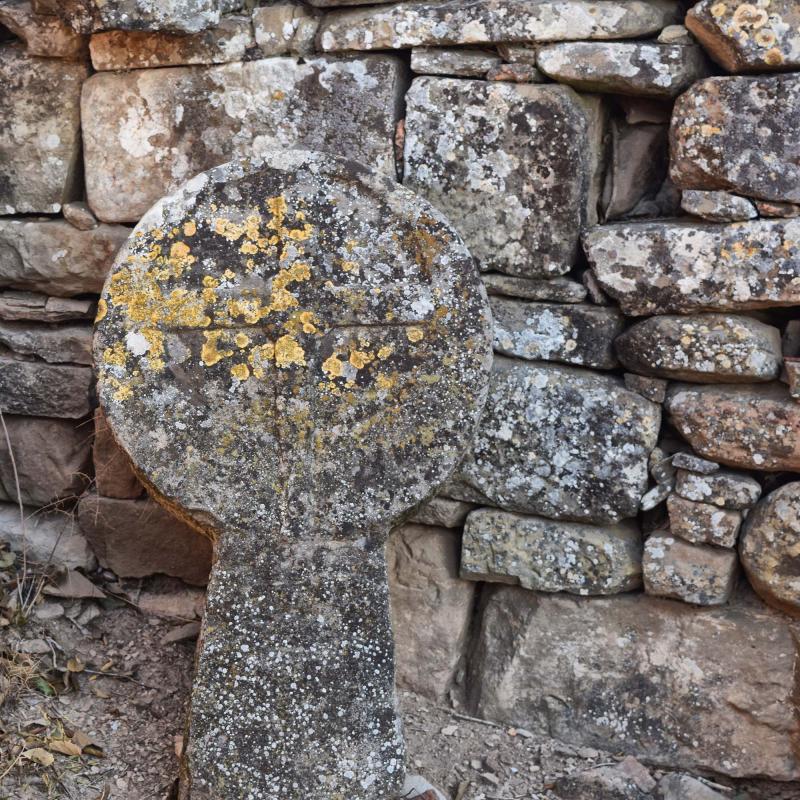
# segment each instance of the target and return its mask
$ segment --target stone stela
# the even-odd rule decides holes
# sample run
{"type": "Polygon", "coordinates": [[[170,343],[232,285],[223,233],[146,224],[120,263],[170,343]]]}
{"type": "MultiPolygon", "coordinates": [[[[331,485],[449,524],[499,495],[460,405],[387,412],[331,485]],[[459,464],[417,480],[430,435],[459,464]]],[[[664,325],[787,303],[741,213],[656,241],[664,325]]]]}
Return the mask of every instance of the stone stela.
{"type": "Polygon", "coordinates": [[[155,496],[214,540],[216,554],[200,641],[184,770],[184,796],[199,799],[386,800],[403,782],[403,742],[395,709],[393,644],[389,616],[384,546],[390,527],[446,479],[467,447],[485,399],[491,357],[488,307],[471,256],[448,222],[425,201],[361,165],[310,152],[290,151],[228,164],[196,177],[147,212],[118,256],[100,302],[95,341],[100,400],[116,437],[155,496]]]}

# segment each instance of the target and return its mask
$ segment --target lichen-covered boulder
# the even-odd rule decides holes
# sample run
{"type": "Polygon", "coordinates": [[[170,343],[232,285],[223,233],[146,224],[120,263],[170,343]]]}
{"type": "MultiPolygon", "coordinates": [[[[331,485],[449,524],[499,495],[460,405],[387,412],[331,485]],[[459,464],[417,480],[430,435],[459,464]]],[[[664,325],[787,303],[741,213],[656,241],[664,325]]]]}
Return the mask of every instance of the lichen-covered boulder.
{"type": "Polygon", "coordinates": [[[750,220],[758,217],[758,212],[754,203],[749,199],[723,191],[711,191],[692,189],[682,191],[681,200],[681,208],[688,213],[713,222],[734,222],[750,220]]]}
{"type": "Polygon", "coordinates": [[[86,82],[82,100],[82,117],[87,195],[92,210],[104,221],[137,221],[155,201],[197,173],[237,156],[248,156],[272,148],[307,147],[322,151],[342,153],[394,176],[393,136],[403,84],[401,63],[396,57],[375,55],[358,59],[310,58],[303,63],[284,57],[207,67],[179,67],[123,73],[99,73],[86,82]]]}
{"type": "Polygon", "coordinates": [[[663,315],[649,318],[630,327],[615,342],[616,352],[623,365],[634,372],[677,380],[707,383],[740,382],[761,382],[773,380],[778,377],[782,361],[780,331],[776,328],[748,317],[716,314],[679,316],[663,315]]]}
{"type": "Polygon", "coordinates": [[[632,315],[660,314],[672,312],[742,310],[800,304],[800,219],[785,220],[758,220],[727,225],[664,221],[633,224],[623,223],[595,227],[584,236],[584,244],[588,258],[602,289],[619,302],[624,313],[632,315]]]}
{"type": "Polygon", "coordinates": [[[71,199],[80,152],[80,100],[82,83],[88,75],[88,66],[57,59],[29,57],[19,44],[0,43],[0,105],[3,117],[0,132],[0,215],[59,212],[63,203],[71,199]]]}
{"type": "Polygon", "coordinates": [[[30,2],[21,2],[17,1],[0,5],[0,24],[25,42],[25,50],[28,55],[75,60],[84,60],[88,49],[88,37],[75,32],[56,15],[34,13],[30,2]]]}
{"type": "Polygon", "coordinates": [[[766,200],[794,202],[800,201],[800,140],[796,134],[800,117],[800,75],[780,75],[772,77],[715,77],[698,82],[677,99],[673,112],[670,135],[671,143],[671,178],[680,189],[723,189],[766,200]]]}
{"type": "Polygon", "coordinates": [[[800,616],[800,555],[797,550],[800,539],[800,482],[792,482],[780,487],[765,497],[749,514],[742,529],[739,548],[742,564],[753,587],[766,602],[796,616],[800,616]]]}
{"type": "Polygon", "coordinates": [[[620,380],[578,368],[526,362],[496,357],[487,404],[470,452],[446,487],[445,493],[456,498],[557,519],[605,523],[635,516],[647,487],[647,459],[657,440],[660,423],[660,406],[624,388],[620,380]]]}
{"type": "Polygon", "coordinates": [[[575,262],[580,231],[596,202],[602,124],[597,100],[584,101],[568,87],[545,86],[424,77],[415,79],[406,96],[405,173],[404,184],[423,196],[448,215],[466,241],[482,269],[529,277],[544,277],[566,273],[575,262]]]}
{"type": "Polygon", "coordinates": [[[791,70],[800,67],[800,8],[795,0],[757,0],[753,3],[723,2],[716,0],[702,0],[689,9],[685,21],[686,26],[702,44],[712,59],[729,72],[759,72],[791,70]]]}

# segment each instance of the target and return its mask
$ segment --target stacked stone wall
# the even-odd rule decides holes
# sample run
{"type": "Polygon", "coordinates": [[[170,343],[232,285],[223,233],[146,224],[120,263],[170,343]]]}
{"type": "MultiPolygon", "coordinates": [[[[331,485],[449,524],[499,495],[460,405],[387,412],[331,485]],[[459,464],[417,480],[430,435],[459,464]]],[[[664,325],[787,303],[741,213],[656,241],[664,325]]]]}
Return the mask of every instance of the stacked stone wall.
{"type": "Polygon", "coordinates": [[[485,0],[370,4],[315,0],[305,4],[194,0],[166,2],[0,2],[0,404],[8,436],[0,436],[0,539],[22,547],[17,501],[27,509],[29,557],[91,571],[98,565],[124,578],[163,574],[203,586],[212,560],[210,544],[148,497],[97,409],[91,355],[92,318],[114,255],[148,207],[201,170],[267,148],[303,147],[344,155],[396,178],[441,209],[461,233],[482,273],[494,319],[495,361],[486,409],[472,448],[448,483],[395,532],[388,552],[400,685],[441,701],[459,702],[472,714],[583,745],[634,755],[656,765],[740,778],[800,781],[800,728],[795,709],[800,567],[800,6],[791,0],[681,3],[670,0],[485,0]]]}

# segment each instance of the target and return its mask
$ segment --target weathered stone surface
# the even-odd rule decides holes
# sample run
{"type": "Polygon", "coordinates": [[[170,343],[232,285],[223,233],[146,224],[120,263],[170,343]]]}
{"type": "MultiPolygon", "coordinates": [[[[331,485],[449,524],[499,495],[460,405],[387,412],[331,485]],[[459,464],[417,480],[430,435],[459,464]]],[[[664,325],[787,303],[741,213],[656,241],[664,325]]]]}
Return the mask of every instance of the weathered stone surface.
{"type": "Polygon", "coordinates": [[[659,800],[727,800],[728,794],[723,794],[714,790],[706,784],[694,777],[684,774],[672,773],[664,776],[658,783],[658,794],[659,800]]]}
{"type": "Polygon", "coordinates": [[[795,0],[772,0],[753,3],[731,4],[720,3],[713,0],[702,0],[689,9],[685,22],[687,27],[701,43],[712,58],[729,72],[764,72],[772,70],[797,69],[800,65],[800,11],[795,0]]]}
{"type": "Polygon", "coordinates": [[[686,316],[656,316],[635,324],[616,340],[616,353],[623,365],[635,372],[677,380],[706,383],[743,382],[760,382],[773,380],[778,377],[782,361],[780,333],[778,329],[750,318],[716,314],[686,316]]]}
{"type": "Polygon", "coordinates": [[[800,304],[800,220],[759,220],[727,225],[704,223],[660,222],[608,225],[594,228],[583,238],[587,255],[603,289],[618,301],[625,313],[635,315],[709,310],[727,311],[800,304]]]}
{"type": "Polygon", "coordinates": [[[704,456],[730,466],[764,470],[800,470],[800,406],[791,398],[786,387],[778,383],[759,386],[735,387],[727,385],[695,386],[682,385],[669,390],[666,406],[672,423],[695,451],[704,456]]]}
{"type": "Polygon", "coordinates": [[[672,44],[693,45],[695,40],[684,25],[678,24],[673,24],[665,27],[659,34],[655,41],[664,44],[672,44]]]}
{"type": "Polygon", "coordinates": [[[755,200],[754,202],[759,215],[766,218],[792,218],[800,216],[800,204],[769,201],[755,200]]]}
{"type": "Polygon", "coordinates": [[[486,75],[488,81],[505,81],[517,83],[539,83],[548,82],[541,71],[533,65],[522,63],[514,63],[510,64],[502,64],[491,68],[486,75]]]}
{"type": "Polygon", "coordinates": [[[0,500],[22,503],[34,507],[42,507],[57,499],[77,497],[90,481],[90,432],[84,424],[66,420],[16,416],[5,414],[4,419],[14,458],[19,486],[19,499],[17,492],[17,484],[5,436],[0,433],[0,500]]]}
{"type": "Polygon", "coordinates": [[[62,209],[63,216],[71,225],[79,230],[84,231],[91,230],[98,227],[98,221],[89,208],[87,204],[81,201],[72,201],[74,202],[65,203],[62,209]]]}
{"type": "Polygon", "coordinates": [[[12,290],[0,291],[0,319],[14,321],[20,320],[51,323],[66,322],[79,319],[92,319],[95,314],[95,301],[86,299],[74,299],[54,297],[28,292],[12,290]]]}
{"type": "Polygon", "coordinates": [[[674,493],[667,500],[671,533],[687,541],[697,544],[712,544],[724,547],[734,547],[742,520],[741,511],[723,509],[714,504],[687,500],[674,493]]]}
{"type": "Polygon", "coordinates": [[[392,625],[397,656],[396,681],[399,687],[411,690],[434,700],[444,700],[453,681],[455,670],[463,654],[473,610],[475,587],[471,582],[459,579],[458,571],[459,553],[459,538],[453,531],[419,525],[403,525],[394,531],[387,547],[387,561],[391,603],[392,625]]]}
{"type": "Polygon", "coordinates": [[[755,479],[749,476],[726,470],[721,470],[705,475],[680,469],[676,473],[676,493],[683,498],[700,502],[710,503],[720,508],[735,509],[748,508],[757,502],[761,494],[761,486],[755,479]]]}
{"type": "Polygon", "coordinates": [[[537,53],[537,64],[540,70],[558,82],[568,84],[579,90],[669,97],[676,96],[696,81],[708,74],[704,55],[699,47],[641,42],[630,43],[622,42],[604,43],[594,42],[559,43],[543,48],[537,53]]]}
{"type": "Polygon", "coordinates": [[[693,454],[684,452],[677,452],[671,457],[671,462],[673,467],[704,475],[709,475],[719,471],[719,464],[699,457],[693,454]]]}
{"type": "Polygon", "coordinates": [[[522,0],[475,0],[465,3],[458,0],[441,3],[401,3],[384,8],[338,11],[326,15],[320,28],[319,43],[323,50],[356,50],[393,49],[418,46],[596,39],[610,39],[640,37],[655,33],[677,18],[674,4],[657,0],[623,0],[608,2],[601,7],[579,0],[561,0],[532,3],[522,0]]]}
{"type": "Polygon", "coordinates": [[[55,5],[54,10],[76,30],[86,33],[109,29],[158,31],[159,30],[195,33],[218,24],[222,13],[239,9],[244,3],[240,0],[161,0],[157,2],[142,2],[138,0],[63,0],[55,5]]]}
{"type": "Polygon", "coordinates": [[[800,75],[781,75],[772,77],[716,77],[696,83],[675,102],[671,128],[671,177],[678,187],[684,189],[724,189],[748,196],[769,200],[800,202],[800,139],[795,135],[800,119],[800,75]]]}
{"type": "Polygon", "coordinates": [[[13,1],[0,6],[0,23],[25,42],[25,50],[28,55],[79,60],[87,57],[88,39],[76,32],[55,15],[38,14],[33,11],[30,2],[13,1]]]}
{"type": "Polygon", "coordinates": [[[130,500],[102,497],[93,494],[84,496],[78,505],[78,518],[81,529],[101,564],[121,577],[137,578],[155,574],[166,574],[196,585],[206,584],[211,566],[212,548],[210,540],[168,512],[159,504],[150,499],[130,500]]]}
{"type": "Polygon", "coordinates": [[[136,499],[144,493],[144,488],[134,473],[128,456],[118,445],[108,424],[104,413],[101,408],[96,408],[94,418],[94,437],[92,445],[92,455],[95,472],[95,489],[100,496],[122,499],[136,499]]]}
{"type": "Polygon", "coordinates": [[[110,268],[114,255],[130,233],[130,229],[116,225],[100,225],[93,230],[81,231],[65,221],[55,220],[0,220],[0,286],[45,293],[60,296],[70,296],[87,293],[99,293],[110,268]]]}
{"type": "Polygon", "coordinates": [[[54,365],[40,362],[16,360],[5,356],[0,356],[0,407],[5,413],[74,419],[86,416],[91,411],[91,398],[94,382],[92,369],[84,366],[54,365]]]}
{"type": "Polygon", "coordinates": [[[482,273],[481,279],[489,295],[516,297],[529,300],[550,301],[557,303],[579,303],[586,299],[587,289],[581,284],[566,278],[558,277],[547,279],[522,278],[495,273],[482,273]]]}
{"type": "Polygon", "coordinates": [[[656,508],[667,499],[671,491],[671,485],[664,483],[659,483],[643,495],[640,502],[640,510],[646,512],[656,508]]]}
{"type": "Polygon", "coordinates": [[[229,16],[223,18],[217,27],[197,33],[188,35],[164,32],[114,30],[96,34],[91,37],[90,46],[92,65],[97,71],[163,67],[183,65],[218,64],[242,60],[248,48],[255,44],[250,18],[242,16],[229,16]]]}
{"type": "Polygon", "coordinates": [[[735,550],[693,544],[667,534],[656,534],[650,536],[644,544],[643,569],[645,591],[651,595],[677,599],[689,603],[707,606],[724,604],[730,599],[737,575],[738,559],[735,550]]]}
{"type": "Polygon", "coordinates": [[[489,595],[483,611],[477,649],[471,667],[472,707],[480,716],[580,745],[630,753],[657,766],[796,781],[800,775],[796,744],[800,729],[793,705],[797,652],[792,629],[785,617],[741,596],[729,607],[698,608],[641,594],[620,595],[612,598],[578,598],[561,595],[537,595],[517,587],[504,587],[489,595]]]}
{"type": "Polygon", "coordinates": [[[409,519],[409,522],[430,526],[448,528],[458,528],[463,525],[468,513],[476,506],[473,504],[444,497],[433,497],[418,508],[409,519]]]}
{"type": "Polygon", "coordinates": [[[274,3],[267,6],[254,9],[252,19],[256,42],[264,56],[273,56],[291,54],[303,55],[313,52],[315,38],[321,17],[314,14],[305,6],[300,3],[274,3]]]}
{"type": "Polygon", "coordinates": [[[488,50],[427,47],[414,47],[411,53],[411,70],[417,74],[471,77],[484,77],[492,68],[501,64],[502,60],[496,52],[488,50]]]}
{"type": "Polygon", "coordinates": [[[90,570],[96,567],[97,561],[85,538],[81,533],[73,515],[64,512],[38,513],[32,508],[23,508],[24,524],[21,519],[19,506],[15,503],[0,503],[0,540],[6,543],[13,552],[26,552],[28,561],[58,567],[90,570]]]}
{"type": "Polygon", "coordinates": [[[756,207],[749,199],[723,191],[708,191],[689,189],[682,192],[681,201],[681,207],[688,213],[710,221],[719,222],[729,222],[744,221],[756,218],[758,214],[756,207]]]}
{"type": "Polygon", "coordinates": [[[192,800],[297,794],[296,785],[307,800],[376,800],[391,795],[402,783],[402,743],[394,709],[394,673],[384,545],[390,526],[436,490],[469,444],[484,401],[491,354],[489,308],[469,251],[439,211],[389,178],[357,163],[306,151],[275,150],[264,158],[230,163],[200,175],[149,211],[121,253],[105,289],[95,340],[101,402],[120,444],[161,498],[217,537],[193,695],[187,758],[192,800]],[[235,670],[241,679],[233,686],[223,678],[235,670]],[[164,254],[152,257],[158,242],[164,254]]]}
{"type": "Polygon", "coordinates": [[[750,512],[743,527],[739,549],[743,567],[753,587],[766,602],[796,616],[800,616],[800,577],[798,549],[798,542],[800,535],[800,483],[793,482],[784,485],[768,495],[750,512]]]}
{"type": "Polygon", "coordinates": [[[649,400],[659,404],[664,401],[668,384],[667,381],[659,379],[626,372],[623,376],[624,383],[626,388],[641,395],[649,400]]]}
{"type": "Polygon", "coordinates": [[[544,277],[566,273],[575,260],[580,230],[587,218],[587,208],[595,206],[595,176],[599,163],[599,138],[603,134],[597,101],[584,102],[568,87],[524,85],[425,77],[415,79],[406,97],[405,185],[427,198],[454,222],[483,269],[530,277],[544,277]]]}
{"type": "Polygon", "coordinates": [[[511,63],[536,64],[536,55],[541,45],[530,43],[516,43],[498,42],[496,48],[504,62],[511,63]]]}
{"type": "Polygon", "coordinates": [[[92,365],[92,330],[89,325],[67,324],[56,327],[49,325],[36,325],[14,322],[0,322],[0,353],[6,349],[19,354],[36,357],[50,363],[63,363],[68,362],[92,365]]]}
{"type": "Polygon", "coordinates": [[[634,778],[626,774],[617,766],[602,765],[559,778],[553,785],[553,793],[564,800],[652,800],[653,794],[641,787],[634,778]]]}
{"type": "Polygon", "coordinates": [[[86,84],[81,102],[88,203],[99,218],[108,221],[137,221],[154,202],[197,173],[236,156],[248,156],[268,149],[302,146],[323,151],[346,152],[349,158],[371,165],[388,174],[394,175],[393,135],[402,85],[400,61],[391,56],[369,56],[358,59],[314,58],[301,63],[284,57],[210,67],[179,67],[114,74],[96,74],[86,84]]]}
{"type": "Polygon", "coordinates": [[[83,64],[27,56],[18,44],[0,44],[0,106],[3,110],[3,121],[0,125],[0,215],[59,211],[63,202],[70,199],[80,151],[80,100],[81,86],[89,71],[83,64]]]}
{"type": "Polygon", "coordinates": [[[642,580],[641,564],[642,552],[641,534],[634,523],[628,522],[613,526],[602,526],[549,520],[541,517],[523,516],[494,509],[480,509],[469,513],[464,530],[461,554],[461,576],[469,579],[518,584],[528,589],[549,592],[565,592],[582,595],[601,595],[614,594],[639,588],[642,580]]]}
{"type": "Polygon", "coordinates": [[[567,305],[527,302],[501,297],[492,297],[490,301],[494,327],[493,347],[497,352],[530,360],[558,361],[564,363],[609,369],[617,365],[613,345],[614,339],[623,331],[624,319],[618,310],[608,307],[579,304],[567,305]]]}
{"type": "Polygon", "coordinates": [[[790,396],[796,400],[800,398],[800,360],[796,359],[785,359],[784,364],[787,382],[789,389],[790,396]]]}
{"type": "Polygon", "coordinates": [[[593,522],[613,522],[636,515],[640,499],[647,487],[647,458],[656,443],[660,422],[660,407],[623,388],[620,380],[577,368],[543,364],[532,364],[496,357],[487,405],[471,450],[444,491],[455,498],[553,518],[593,522]]]}

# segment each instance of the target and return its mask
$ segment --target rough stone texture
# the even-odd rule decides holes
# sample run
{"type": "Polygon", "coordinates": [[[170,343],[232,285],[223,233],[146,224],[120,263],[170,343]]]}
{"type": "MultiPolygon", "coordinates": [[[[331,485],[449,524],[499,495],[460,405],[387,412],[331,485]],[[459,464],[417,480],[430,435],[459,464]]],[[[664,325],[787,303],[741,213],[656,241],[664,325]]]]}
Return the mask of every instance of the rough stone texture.
{"type": "Polygon", "coordinates": [[[681,600],[685,602],[706,606],[723,604],[729,600],[737,577],[738,558],[735,550],[692,544],[668,534],[653,534],[645,541],[643,559],[643,573],[645,590],[648,594],[681,600]]]}
{"type": "Polygon", "coordinates": [[[149,211],[119,256],[103,295],[95,341],[101,403],[119,442],[161,498],[218,537],[193,694],[187,761],[192,800],[295,794],[295,783],[309,800],[384,798],[402,785],[402,743],[394,711],[393,657],[383,544],[392,524],[431,494],[458,463],[469,443],[485,399],[491,351],[488,305],[470,254],[440,212],[387,177],[358,164],[317,153],[277,150],[262,160],[235,162],[202,174],[149,211]],[[242,678],[232,686],[220,678],[234,669],[242,678]]]}
{"type": "Polygon", "coordinates": [[[544,75],[534,66],[530,64],[519,63],[503,64],[491,68],[486,75],[488,81],[504,81],[520,83],[543,83],[547,81],[544,75]]]}
{"type": "Polygon", "coordinates": [[[523,516],[494,509],[479,509],[469,514],[464,530],[461,555],[461,576],[469,579],[518,584],[528,589],[549,592],[565,592],[582,595],[601,595],[614,594],[639,588],[642,580],[641,563],[642,553],[641,534],[635,525],[629,522],[607,527],[577,523],[552,521],[541,517],[523,516]]]}
{"type": "Polygon", "coordinates": [[[780,331],[776,328],[748,317],[713,314],[686,316],[656,316],[635,324],[616,340],[616,353],[623,365],[637,373],[678,380],[706,383],[743,382],[760,382],[773,380],[779,376],[782,361],[780,331]]]}
{"type": "Polygon", "coordinates": [[[550,301],[557,303],[579,303],[586,299],[587,291],[583,285],[565,278],[559,277],[548,279],[534,279],[509,276],[498,273],[482,273],[481,279],[489,295],[515,297],[529,300],[550,301]]]}
{"type": "Polygon", "coordinates": [[[15,360],[6,356],[0,356],[0,406],[4,413],[75,419],[84,417],[91,412],[91,398],[94,382],[93,370],[87,366],[55,365],[39,362],[15,360]]]}
{"type": "Polygon", "coordinates": [[[96,408],[94,418],[94,438],[92,446],[92,455],[95,472],[95,487],[98,494],[102,496],[123,499],[136,499],[143,494],[144,488],[134,473],[128,455],[118,446],[101,408],[96,408]]]}
{"type": "Polygon", "coordinates": [[[784,485],[768,495],[750,512],[743,527],[739,550],[743,567],[753,587],[766,602],[796,616],[800,616],[800,577],[798,547],[800,536],[800,483],[794,482],[784,485]]]}
{"type": "Polygon", "coordinates": [[[757,502],[761,494],[761,486],[753,477],[725,470],[705,475],[678,469],[676,473],[676,493],[685,499],[712,504],[720,508],[735,509],[749,508],[757,502]]]}
{"type": "Polygon", "coordinates": [[[537,65],[540,70],[555,80],[583,91],[611,92],[621,94],[673,97],[685,90],[693,83],[708,74],[704,55],[699,47],[641,42],[630,43],[618,42],[609,43],[579,42],[557,44],[542,48],[537,55],[537,65]]]}
{"type": "Polygon", "coordinates": [[[414,47],[411,53],[411,70],[418,74],[470,77],[484,77],[492,68],[500,65],[503,61],[497,53],[489,50],[441,48],[431,47],[414,47]]]}
{"type": "Polygon", "coordinates": [[[195,33],[218,24],[222,13],[239,9],[244,3],[240,0],[160,0],[156,2],[143,2],[139,0],[62,0],[54,6],[58,14],[76,30],[86,33],[109,29],[157,31],[163,30],[190,33],[195,33]]]}
{"type": "Polygon", "coordinates": [[[696,42],[683,24],[676,24],[667,26],[661,31],[656,39],[657,42],[665,44],[673,44],[692,45],[696,42]]]}
{"type": "Polygon", "coordinates": [[[88,299],[73,299],[54,297],[28,292],[12,290],[0,291],[0,319],[12,321],[29,321],[53,323],[92,319],[95,314],[95,301],[88,299]]]}
{"type": "Polygon", "coordinates": [[[583,238],[587,255],[602,288],[618,301],[624,313],[633,315],[710,310],[728,311],[800,304],[800,220],[759,220],[728,225],[716,225],[708,223],[654,222],[608,225],[595,228],[583,238]]]}
{"type": "Polygon", "coordinates": [[[74,227],[82,231],[87,231],[98,227],[98,221],[89,208],[87,204],[81,201],[72,201],[74,202],[65,203],[62,209],[62,213],[65,219],[74,227]]]}
{"type": "Polygon", "coordinates": [[[704,475],[709,475],[719,471],[719,464],[713,461],[701,458],[693,454],[684,452],[677,452],[671,457],[671,462],[673,467],[704,475]]]}
{"type": "Polygon", "coordinates": [[[62,220],[0,220],[0,286],[45,293],[60,296],[70,296],[87,293],[99,293],[109,271],[114,255],[130,233],[130,229],[116,225],[100,225],[95,229],[82,231],[62,220]]]}
{"type": "Polygon", "coordinates": [[[266,56],[273,56],[289,54],[304,55],[314,51],[314,41],[319,24],[319,17],[310,12],[308,8],[299,3],[276,3],[268,6],[254,9],[252,19],[256,41],[262,53],[266,56]]]}
{"type": "Polygon", "coordinates": [[[159,504],[150,499],[132,500],[102,497],[92,494],[83,496],[78,505],[78,518],[81,530],[95,553],[100,564],[121,577],[137,578],[155,574],[166,574],[196,585],[206,584],[211,566],[212,552],[211,541],[168,512],[159,504]]]}
{"type": "Polygon", "coordinates": [[[223,17],[218,26],[199,33],[188,35],[159,32],[114,30],[93,35],[90,42],[91,61],[97,71],[163,67],[181,65],[218,64],[242,60],[248,48],[255,44],[250,18],[242,16],[223,17]]]}
{"type": "Polygon", "coordinates": [[[487,598],[471,673],[473,709],[482,717],[580,745],[631,754],[661,766],[796,781],[800,776],[796,747],[800,727],[794,711],[796,643],[786,618],[745,597],[728,606],[703,609],[640,594],[622,595],[611,598],[574,598],[561,595],[537,595],[517,587],[503,587],[487,598]]]}
{"type": "Polygon", "coordinates": [[[800,405],[792,399],[786,387],[778,383],[759,386],[735,387],[727,385],[695,386],[682,385],[669,390],[666,407],[672,423],[697,453],[724,464],[748,469],[773,470],[800,470],[800,405]]]}
{"type": "Polygon", "coordinates": [[[708,191],[688,189],[682,192],[681,201],[681,208],[688,213],[713,222],[729,222],[744,221],[756,218],[758,214],[756,207],[749,199],[723,191],[708,191]]]}
{"type": "Polygon", "coordinates": [[[3,118],[0,124],[0,215],[58,212],[64,202],[70,199],[80,152],[80,100],[81,86],[89,71],[83,64],[27,56],[20,45],[0,43],[0,106],[3,110],[3,118]]]}
{"type": "Polygon", "coordinates": [[[714,504],[687,500],[674,493],[667,500],[671,533],[683,539],[696,544],[712,544],[724,547],[734,547],[742,520],[741,511],[723,509],[714,504]]]}
{"type": "Polygon", "coordinates": [[[471,582],[458,579],[459,537],[453,531],[419,525],[403,525],[394,531],[387,547],[387,562],[390,592],[392,623],[397,656],[396,685],[435,700],[444,700],[452,683],[456,668],[463,654],[473,610],[475,587],[471,582]]]}
{"type": "Polygon", "coordinates": [[[542,41],[633,38],[655,33],[677,18],[674,3],[655,0],[626,0],[606,2],[602,7],[580,0],[560,0],[531,3],[526,0],[476,0],[466,3],[459,0],[440,3],[401,3],[385,8],[331,12],[324,18],[320,29],[319,42],[323,50],[365,50],[437,45],[503,43],[542,41]]]}
{"type": "Polygon", "coordinates": [[[754,202],[759,215],[766,218],[792,218],[800,216],[800,204],[755,200],[754,202]]]}
{"type": "Polygon", "coordinates": [[[496,357],[487,405],[471,450],[447,486],[445,493],[455,498],[553,518],[592,522],[613,522],[636,515],[640,499],[647,487],[647,458],[656,443],[660,422],[660,407],[623,388],[620,380],[577,368],[543,364],[532,364],[496,357]]]}
{"type": "Polygon", "coordinates": [[[248,156],[268,149],[301,146],[340,153],[393,175],[395,169],[392,143],[402,82],[400,61],[390,56],[369,56],[358,59],[312,58],[301,64],[293,59],[276,58],[210,67],[179,67],[114,74],[96,74],[86,84],[81,102],[88,203],[99,218],[108,221],[136,221],[157,200],[197,173],[237,156],[248,156]]]}
{"type": "Polygon", "coordinates": [[[613,343],[624,327],[624,319],[617,309],[580,304],[566,305],[527,302],[501,297],[492,297],[490,301],[494,326],[493,347],[497,352],[530,360],[555,361],[610,370],[617,365],[613,343]]]}
{"type": "Polygon", "coordinates": [[[25,50],[28,55],[75,60],[86,58],[88,42],[87,37],[78,34],[56,16],[33,13],[30,2],[19,2],[15,0],[0,6],[0,24],[25,42],[25,50]]]}
{"type": "Polygon", "coordinates": [[[34,507],[42,507],[57,499],[77,497],[89,482],[91,472],[89,453],[92,433],[85,424],[66,420],[16,416],[5,414],[4,419],[14,458],[19,484],[19,499],[17,492],[17,486],[5,436],[0,433],[0,500],[16,502],[20,499],[23,504],[34,507]]]}
{"type": "Polygon", "coordinates": [[[587,218],[587,207],[594,207],[595,182],[602,125],[597,100],[584,102],[568,87],[507,84],[455,79],[422,77],[414,80],[406,96],[405,185],[427,198],[453,221],[482,268],[527,277],[546,277],[567,272],[575,260],[580,230],[587,218]]]}
{"type": "Polygon", "coordinates": [[[687,27],[701,43],[712,58],[729,72],[764,72],[772,70],[797,69],[800,65],[800,10],[795,0],[772,0],[753,3],[721,3],[714,0],[702,0],[689,9],[685,22],[687,27]]]}
{"type": "Polygon", "coordinates": [[[96,567],[97,561],[85,538],[79,530],[74,515],[62,512],[47,513],[38,513],[32,508],[23,508],[24,525],[20,515],[20,509],[18,503],[1,503],[0,508],[0,540],[6,543],[12,551],[21,553],[24,549],[30,561],[70,569],[79,569],[90,570],[96,567]]]}
{"type": "Polygon", "coordinates": [[[602,765],[590,769],[562,777],[555,781],[552,790],[555,795],[563,800],[652,800],[653,795],[645,789],[632,777],[621,770],[618,765],[612,766],[602,765]]]}
{"type": "Polygon", "coordinates": [[[671,128],[671,177],[678,187],[684,189],[724,189],[748,196],[775,201],[800,202],[800,139],[794,134],[800,121],[800,75],[781,75],[772,77],[726,77],[710,78],[695,84],[676,101],[671,128]]]}
{"type": "Polygon", "coordinates": [[[723,794],[714,790],[698,779],[686,774],[671,773],[664,776],[658,783],[658,794],[659,800],[727,800],[729,793],[723,794]]]}
{"type": "Polygon", "coordinates": [[[89,325],[67,324],[55,327],[50,325],[33,325],[29,323],[9,322],[0,322],[0,352],[11,351],[15,353],[35,357],[50,363],[62,363],[69,362],[88,365],[92,365],[92,329],[89,325]]]}
{"type": "Polygon", "coordinates": [[[409,522],[424,525],[447,528],[457,528],[462,527],[468,514],[476,506],[473,504],[444,497],[433,497],[418,508],[409,519],[409,522]]]}
{"type": "Polygon", "coordinates": [[[626,388],[641,395],[649,400],[659,404],[664,401],[668,384],[667,381],[626,372],[623,376],[624,383],[626,388]]]}

